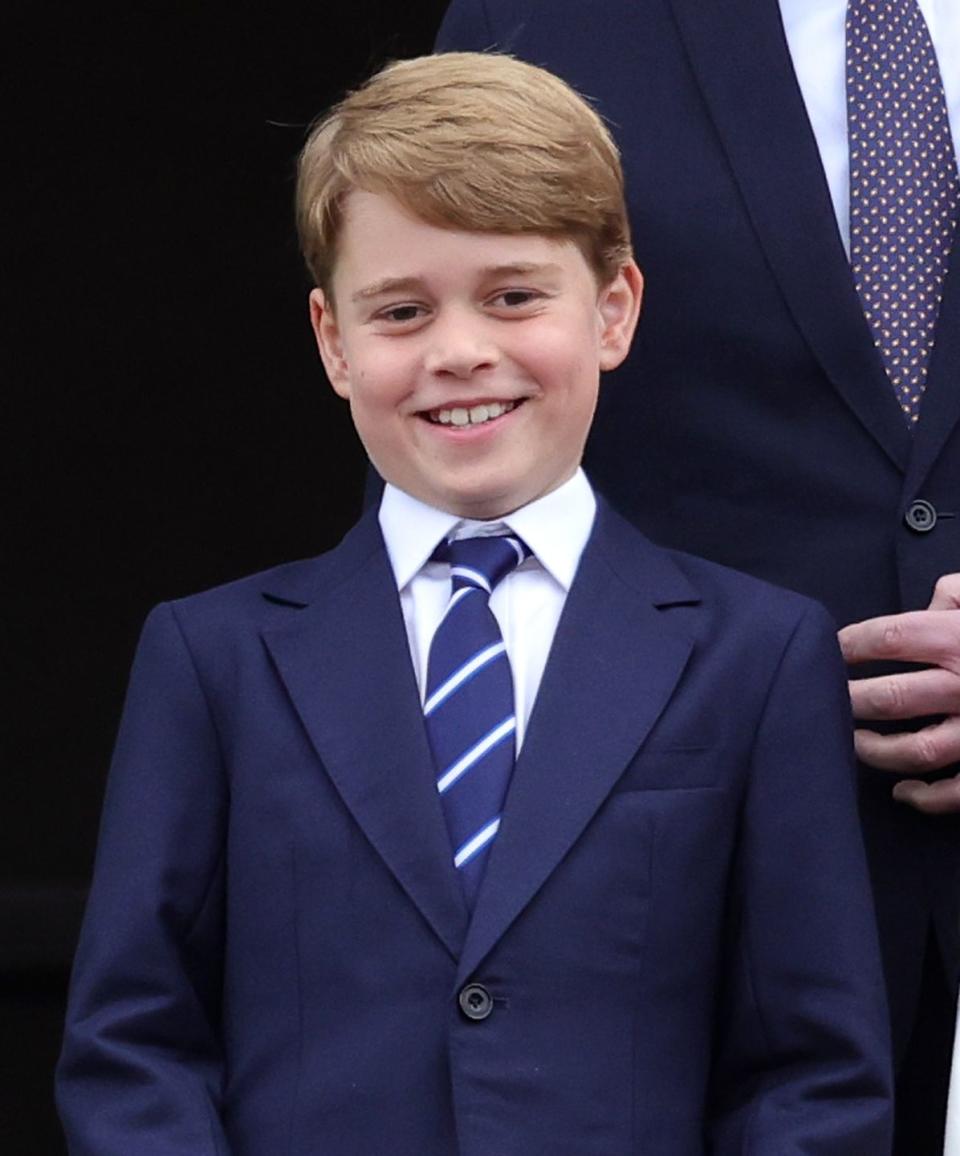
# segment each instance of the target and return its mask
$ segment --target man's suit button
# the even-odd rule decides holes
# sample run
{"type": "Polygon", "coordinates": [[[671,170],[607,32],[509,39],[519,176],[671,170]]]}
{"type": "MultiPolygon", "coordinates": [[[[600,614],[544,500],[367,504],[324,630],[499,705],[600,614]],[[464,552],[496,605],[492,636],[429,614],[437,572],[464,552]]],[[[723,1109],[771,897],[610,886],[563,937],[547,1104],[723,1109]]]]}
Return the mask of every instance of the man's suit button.
{"type": "Polygon", "coordinates": [[[904,516],[904,521],[907,527],[916,533],[927,533],[935,527],[938,515],[934,506],[927,500],[919,499],[911,503],[904,516]]]}
{"type": "Polygon", "coordinates": [[[493,1009],[493,998],[482,984],[472,983],[465,986],[460,992],[458,998],[460,1009],[467,1018],[474,1021],[480,1021],[486,1019],[491,1013],[493,1009]]]}

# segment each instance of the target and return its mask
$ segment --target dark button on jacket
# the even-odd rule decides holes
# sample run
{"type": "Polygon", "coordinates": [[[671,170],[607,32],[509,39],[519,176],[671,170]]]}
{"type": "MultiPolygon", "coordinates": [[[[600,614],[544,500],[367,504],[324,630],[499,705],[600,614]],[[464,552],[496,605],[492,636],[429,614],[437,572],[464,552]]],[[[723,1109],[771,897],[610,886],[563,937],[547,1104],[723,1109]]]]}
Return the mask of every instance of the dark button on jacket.
{"type": "Polygon", "coordinates": [[[907,527],[917,533],[926,533],[932,530],[936,524],[938,515],[935,507],[928,501],[921,499],[917,499],[910,504],[904,516],[904,521],[907,527]]]}
{"type": "Polygon", "coordinates": [[[485,987],[477,983],[469,983],[459,992],[458,1001],[462,1012],[469,1020],[480,1021],[486,1019],[491,1013],[493,1009],[493,999],[485,987]]]}

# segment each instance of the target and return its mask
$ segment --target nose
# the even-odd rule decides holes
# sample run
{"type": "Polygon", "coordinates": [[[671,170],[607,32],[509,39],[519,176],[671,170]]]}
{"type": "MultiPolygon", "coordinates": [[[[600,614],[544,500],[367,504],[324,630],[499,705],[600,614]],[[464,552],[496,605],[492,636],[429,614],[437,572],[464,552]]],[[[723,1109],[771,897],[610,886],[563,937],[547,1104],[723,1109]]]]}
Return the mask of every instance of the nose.
{"type": "Polygon", "coordinates": [[[430,374],[458,379],[468,379],[477,373],[495,367],[499,360],[499,351],[482,318],[467,309],[452,309],[435,318],[430,328],[430,343],[424,358],[425,368],[430,374]]]}

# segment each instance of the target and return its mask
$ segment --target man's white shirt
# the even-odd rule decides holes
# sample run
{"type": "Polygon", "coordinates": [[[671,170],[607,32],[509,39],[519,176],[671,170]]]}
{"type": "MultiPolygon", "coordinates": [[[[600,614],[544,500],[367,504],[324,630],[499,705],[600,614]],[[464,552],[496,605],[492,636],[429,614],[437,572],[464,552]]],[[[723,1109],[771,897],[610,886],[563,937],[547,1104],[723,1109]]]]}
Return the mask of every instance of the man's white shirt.
{"type": "Polygon", "coordinates": [[[947,1117],[946,1134],[944,1156],[960,1156],[960,1008],[958,1008],[958,1018],[954,1046],[953,1059],[947,1117]]]}

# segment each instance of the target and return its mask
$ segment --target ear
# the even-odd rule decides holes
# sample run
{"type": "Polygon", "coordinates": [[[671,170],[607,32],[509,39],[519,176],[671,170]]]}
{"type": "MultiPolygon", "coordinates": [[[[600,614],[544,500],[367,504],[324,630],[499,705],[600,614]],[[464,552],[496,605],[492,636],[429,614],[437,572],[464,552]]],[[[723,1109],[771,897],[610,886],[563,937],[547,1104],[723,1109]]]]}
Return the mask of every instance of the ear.
{"type": "Polygon", "coordinates": [[[347,361],[344,351],[341,333],[335,315],[332,301],[320,288],[314,288],[309,295],[310,319],[322,362],[328,378],[333,388],[338,395],[346,399],[350,397],[350,381],[347,361]]]}
{"type": "Polygon", "coordinates": [[[599,291],[598,306],[600,321],[600,369],[604,371],[614,369],[622,363],[629,351],[638,320],[643,291],[643,277],[635,262],[631,260],[622,267],[610,283],[599,291]]]}

